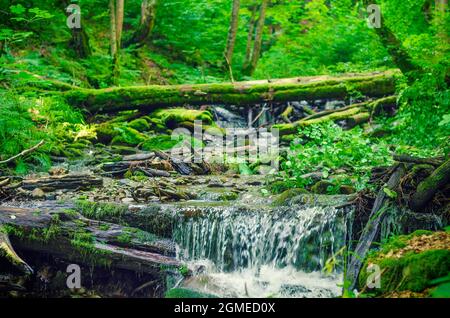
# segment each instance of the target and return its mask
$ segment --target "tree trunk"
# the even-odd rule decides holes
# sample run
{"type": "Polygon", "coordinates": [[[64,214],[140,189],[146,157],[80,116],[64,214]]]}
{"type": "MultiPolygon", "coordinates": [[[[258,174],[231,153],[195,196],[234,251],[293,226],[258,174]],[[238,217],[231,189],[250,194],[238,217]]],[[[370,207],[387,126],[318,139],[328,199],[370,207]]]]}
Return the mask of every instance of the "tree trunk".
{"type": "Polygon", "coordinates": [[[118,76],[118,54],[117,31],[115,3],[115,0],[109,0],[110,22],[110,45],[112,61],[113,65],[112,66],[112,80],[115,84],[118,76]]]}
{"type": "Polygon", "coordinates": [[[445,186],[449,184],[450,180],[450,159],[449,159],[440,166],[428,177],[419,184],[416,191],[411,199],[410,206],[414,211],[420,212],[430,201],[434,196],[438,190],[444,189],[445,186]]]}
{"type": "Polygon", "coordinates": [[[244,71],[247,75],[252,75],[255,70],[261,54],[262,38],[264,29],[266,12],[267,6],[269,0],[263,0],[260,9],[260,14],[257,22],[255,40],[252,54],[250,64],[244,71]]]}
{"type": "Polygon", "coordinates": [[[249,29],[247,38],[246,51],[245,58],[243,66],[243,70],[247,69],[249,67],[251,60],[252,46],[254,34],[255,25],[256,21],[257,6],[253,6],[251,18],[249,24],[249,29]]]}
{"type": "Polygon", "coordinates": [[[357,75],[351,74],[334,77],[324,76],[271,80],[263,80],[243,82],[213,84],[177,85],[167,85],[163,86],[157,85],[113,88],[103,89],[75,89],[62,93],[70,104],[77,107],[83,107],[92,112],[114,112],[130,109],[139,109],[148,112],[160,107],[189,104],[190,105],[199,105],[219,103],[227,105],[249,105],[262,102],[278,102],[332,98],[346,98],[354,89],[364,95],[374,97],[388,96],[395,93],[397,70],[357,75]]]}
{"type": "Polygon", "coordinates": [[[117,0],[116,3],[116,27],[117,47],[118,50],[121,46],[121,41],[123,28],[124,14],[124,0],[117,0]]]}
{"type": "MultiPolygon", "coordinates": [[[[413,62],[411,57],[404,47],[400,40],[396,36],[392,31],[386,24],[382,16],[381,15],[380,27],[374,29],[379,38],[381,42],[387,50],[396,66],[408,77],[411,71],[421,71],[419,67],[413,62]]],[[[371,4],[375,4],[378,2],[374,0],[363,0],[364,4],[367,6],[371,4]]],[[[413,78],[408,78],[411,80],[413,78]]]]}
{"type": "Polygon", "coordinates": [[[155,19],[156,15],[156,11],[158,0],[143,0],[141,4],[141,16],[140,23],[137,29],[131,37],[131,38],[126,41],[123,46],[127,47],[133,44],[140,44],[144,42],[148,38],[151,33],[154,26],[155,19]]]}
{"type": "Polygon", "coordinates": [[[232,60],[234,49],[238,26],[239,20],[239,18],[240,0],[233,0],[232,11],[229,30],[227,39],[227,43],[225,52],[225,56],[227,64],[231,67],[232,63],[232,60]]]}
{"type": "MultiPolygon", "coordinates": [[[[83,27],[82,21],[80,27],[81,28],[74,28],[70,31],[72,31],[72,37],[68,45],[73,48],[79,58],[86,58],[92,55],[92,51],[89,42],[89,38],[87,33],[83,27]]],[[[70,3],[68,0],[63,0],[62,2],[64,6],[64,11],[68,17],[71,13],[66,11],[66,10],[70,3]]]]}

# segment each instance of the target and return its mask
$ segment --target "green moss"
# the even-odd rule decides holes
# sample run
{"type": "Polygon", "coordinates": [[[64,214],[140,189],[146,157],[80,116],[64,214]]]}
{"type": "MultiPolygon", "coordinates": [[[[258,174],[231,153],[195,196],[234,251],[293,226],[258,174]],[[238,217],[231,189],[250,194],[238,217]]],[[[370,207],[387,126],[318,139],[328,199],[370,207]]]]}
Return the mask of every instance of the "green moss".
{"type": "Polygon", "coordinates": [[[196,120],[200,120],[203,124],[208,125],[213,124],[212,114],[208,111],[194,110],[190,109],[178,108],[172,108],[170,109],[160,109],[156,110],[150,114],[150,118],[151,117],[157,120],[168,128],[172,129],[180,126],[180,123],[187,122],[193,122],[196,120]]]}
{"type": "Polygon", "coordinates": [[[147,137],[135,129],[127,126],[123,123],[112,123],[108,122],[103,124],[98,125],[96,129],[97,135],[98,140],[102,143],[106,144],[110,143],[116,145],[128,145],[135,146],[141,143],[147,139],[147,137]]]}
{"type": "Polygon", "coordinates": [[[107,217],[109,218],[120,219],[123,214],[127,212],[128,208],[126,205],[121,204],[105,203],[96,202],[80,201],[76,201],[76,210],[84,216],[90,219],[94,219],[99,220],[104,219],[107,217]]]}
{"type": "Polygon", "coordinates": [[[365,284],[368,276],[367,271],[367,267],[369,263],[377,264],[383,273],[381,276],[381,288],[373,291],[378,294],[387,293],[393,291],[400,291],[407,290],[415,292],[420,292],[426,289],[431,280],[444,276],[450,272],[450,250],[428,250],[417,254],[410,252],[399,258],[385,258],[381,259],[373,258],[369,258],[363,267],[360,275],[359,284],[362,289],[365,284]]]}
{"type": "Polygon", "coordinates": [[[144,142],[141,146],[142,149],[148,151],[162,151],[171,149],[175,146],[180,143],[180,138],[173,140],[171,136],[167,135],[159,135],[155,137],[153,137],[144,142]]]}
{"type": "Polygon", "coordinates": [[[430,249],[417,253],[413,251],[408,252],[398,257],[387,257],[389,252],[398,250],[406,247],[410,244],[410,240],[416,236],[433,235],[432,231],[418,230],[408,235],[404,235],[393,237],[380,246],[379,250],[371,252],[366,259],[361,270],[359,277],[359,288],[363,289],[371,272],[367,270],[369,264],[377,264],[382,272],[381,279],[381,288],[369,291],[378,295],[395,291],[404,291],[421,292],[430,286],[430,281],[446,275],[450,272],[450,250],[442,249],[430,249]]]}
{"type": "Polygon", "coordinates": [[[333,183],[330,182],[325,180],[321,180],[316,183],[311,187],[311,191],[314,193],[319,194],[327,194],[328,192],[329,187],[333,187],[334,186],[333,183]]]}
{"type": "Polygon", "coordinates": [[[210,294],[202,293],[184,288],[175,288],[166,292],[165,297],[166,298],[217,298],[217,296],[210,294]]]}
{"type": "Polygon", "coordinates": [[[138,118],[140,119],[136,119],[128,123],[128,127],[130,127],[136,130],[137,131],[141,132],[150,130],[150,126],[148,122],[144,119],[142,118],[138,118]]]}
{"type": "Polygon", "coordinates": [[[301,194],[305,194],[309,193],[306,189],[300,188],[292,188],[294,189],[290,189],[286,190],[279,195],[278,196],[273,202],[274,205],[282,205],[286,204],[289,200],[290,199],[297,196],[301,194]]]}

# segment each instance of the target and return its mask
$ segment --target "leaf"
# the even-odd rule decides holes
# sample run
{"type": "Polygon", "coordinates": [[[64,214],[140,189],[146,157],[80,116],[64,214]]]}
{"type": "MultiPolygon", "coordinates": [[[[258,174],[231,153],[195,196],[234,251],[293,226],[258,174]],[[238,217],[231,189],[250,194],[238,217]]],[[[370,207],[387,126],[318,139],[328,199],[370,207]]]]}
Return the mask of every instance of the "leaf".
{"type": "Polygon", "coordinates": [[[17,5],[10,6],[10,12],[13,14],[17,15],[21,15],[26,12],[26,8],[24,8],[21,4],[17,4],[17,5]]]}
{"type": "Polygon", "coordinates": [[[394,191],[386,187],[385,188],[384,186],[383,191],[388,197],[393,199],[397,198],[398,195],[397,192],[394,191]]]}

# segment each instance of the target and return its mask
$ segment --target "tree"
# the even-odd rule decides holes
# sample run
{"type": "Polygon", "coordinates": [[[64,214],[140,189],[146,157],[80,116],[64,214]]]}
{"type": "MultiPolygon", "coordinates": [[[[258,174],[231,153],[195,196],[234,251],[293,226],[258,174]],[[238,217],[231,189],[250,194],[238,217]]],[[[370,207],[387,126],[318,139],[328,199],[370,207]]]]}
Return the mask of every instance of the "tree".
{"type": "MultiPolygon", "coordinates": [[[[381,15],[380,27],[373,28],[375,31],[384,47],[386,48],[396,66],[402,71],[404,75],[408,77],[411,72],[422,71],[417,64],[415,64],[410,55],[404,47],[402,43],[396,36],[393,32],[386,24],[383,18],[383,15],[381,15]]],[[[364,5],[368,6],[372,4],[376,4],[377,1],[373,0],[363,0],[364,5]]]]}
{"type": "Polygon", "coordinates": [[[252,75],[257,65],[261,53],[262,39],[264,28],[265,23],[266,11],[269,0],[262,0],[262,3],[260,7],[260,11],[258,20],[256,28],[256,32],[253,49],[250,60],[244,65],[243,70],[244,74],[252,75]]]}
{"type": "MultiPolygon", "coordinates": [[[[69,46],[74,49],[78,57],[82,58],[86,58],[90,56],[92,52],[89,41],[89,37],[80,20],[80,26],[79,28],[76,27],[71,29],[72,35],[71,39],[69,43],[69,46]]],[[[71,11],[69,7],[70,3],[66,0],[62,1],[66,15],[69,16],[72,14],[76,13],[71,11]]],[[[81,12],[77,12],[80,16],[81,20],[81,12]]]]}
{"type": "Polygon", "coordinates": [[[124,16],[124,0],[116,0],[116,31],[117,45],[118,49],[120,48],[122,35],[124,16]]]}
{"type": "Polygon", "coordinates": [[[245,56],[244,65],[243,69],[246,69],[250,63],[252,48],[253,39],[256,20],[257,7],[255,4],[252,8],[252,13],[249,24],[249,28],[247,38],[246,51],[245,56]]]}
{"type": "Polygon", "coordinates": [[[110,45],[111,55],[113,62],[113,70],[112,74],[113,82],[115,82],[118,76],[118,53],[117,30],[115,4],[115,0],[109,0],[110,22],[110,45]]]}
{"type": "Polygon", "coordinates": [[[141,44],[148,38],[152,31],[154,26],[157,9],[158,0],[143,0],[141,4],[141,14],[140,23],[138,27],[131,37],[124,43],[123,47],[127,47],[133,44],[141,44]]]}
{"type": "Polygon", "coordinates": [[[225,56],[226,62],[229,66],[231,68],[234,49],[236,38],[238,28],[239,18],[240,0],[233,0],[232,11],[230,22],[230,26],[229,28],[226,47],[225,52],[225,56]]]}

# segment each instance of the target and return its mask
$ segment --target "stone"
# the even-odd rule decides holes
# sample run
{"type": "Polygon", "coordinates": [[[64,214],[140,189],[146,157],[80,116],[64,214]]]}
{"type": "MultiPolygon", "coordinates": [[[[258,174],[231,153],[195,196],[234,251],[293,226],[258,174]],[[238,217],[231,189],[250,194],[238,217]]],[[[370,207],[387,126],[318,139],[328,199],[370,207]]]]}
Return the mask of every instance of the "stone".
{"type": "Polygon", "coordinates": [[[352,194],[356,192],[356,190],[353,186],[347,185],[341,185],[339,189],[340,194],[352,194]]]}
{"type": "Polygon", "coordinates": [[[35,188],[31,193],[32,198],[37,199],[41,199],[45,198],[45,193],[42,189],[38,188],[35,188]]]}
{"type": "Polygon", "coordinates": [[[333,183],[330,182],[325,180],[321,180],[316,183],[311,187],[311,191],[314,193],[319,194],[326,194],[329,186],[333,186],[333,183]]]}

